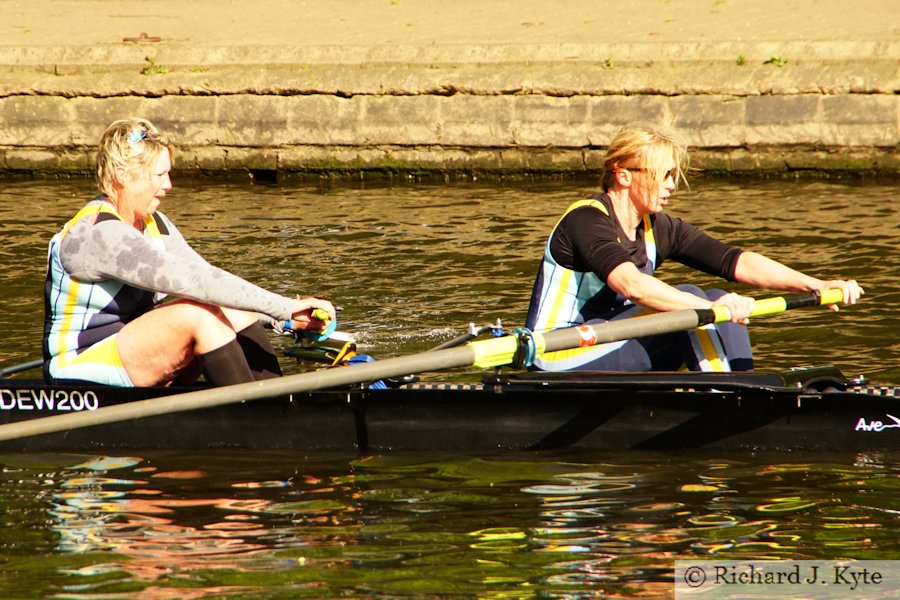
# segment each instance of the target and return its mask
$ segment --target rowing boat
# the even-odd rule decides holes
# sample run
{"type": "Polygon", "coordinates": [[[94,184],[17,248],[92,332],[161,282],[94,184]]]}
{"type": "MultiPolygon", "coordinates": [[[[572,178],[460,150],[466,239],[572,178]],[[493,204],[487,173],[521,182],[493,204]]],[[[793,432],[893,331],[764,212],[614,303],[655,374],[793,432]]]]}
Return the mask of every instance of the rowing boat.
{"type": "MultiPolygon", "coordinates": [[[[733,450],[900,451],[900,389],[849,380],[835,367],[818,367],[774,373],[494,373],[478,382],[403,381],[387,389],[371,389],[359,385],[306,392],[216,407],[105,424],[0,443],[3,451],[123,451],[218,448],[381,451],[392,450],[464,450],[574,448],[614,450],[680,450],[698,448],[733,450]]],[[[115,388],[85,385],[51,386],[32,380],[9,379],[0,381],[0,423],[99,409],[190,391],[177,388],[115,388]]]]}
{"type": "MultiPolygon", "coordinates": [[[[847,378],[835,367],[796,369],[778,373],[625,373],[615,372],[538,373],[522,371],[538,353],[683,330],[730,319],[726,308],[687,309],[539,333],[518,329],[509,336],[493,325],[494,340],[468,341],[477,331],[423,353],[218,388],[116,388],[93,385],[48,385],[35,380],[0,379],[0,449],[17,451],[134,450],[239,447],[258,449],[283,448],[310,450],[464,450],[565,448],[673,450],[694,448],[900,451],[900,391],[847,378]],[[423,382],[407,376],[465,366],[495,370],[480,382],[423,382]],[[508,374],[498,370],[511,363],[519,369],[508,374]],[[385,378],[395,385],[370,385],[385,378]]],[[[798,308],[840,302],[840,289],[756,301],[752,316],[764,316],[798,308]]],[[[335,347],[299,348],[299,354],[317,353],[327,361],[342,356],[355,340],[337,340],[335,347]]]]}

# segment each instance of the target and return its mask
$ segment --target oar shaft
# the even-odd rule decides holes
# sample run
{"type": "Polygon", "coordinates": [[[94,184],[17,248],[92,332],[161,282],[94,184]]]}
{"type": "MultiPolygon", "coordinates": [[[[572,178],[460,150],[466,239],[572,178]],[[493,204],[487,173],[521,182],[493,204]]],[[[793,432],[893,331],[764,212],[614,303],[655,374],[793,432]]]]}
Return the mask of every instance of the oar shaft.
{"type": "MultiPolygon", "coordinates": [[[[0,425],[0,441],[8,440],[128,420],[237,403],[359,383],[423,372],[475,365],[482,367],[505,365],[511,362],[517,348],[516,337],[509,336],[471,343],[461,347],[435,350],[406,357],[398,357],[336,369],[328,369],[218,388],[212,388],[85,411],[0,425]]],[[[698,326],[698,311],[687,309],[668,313],[661,313],[591,326],[594,333],[593,344],[684,330],[698,326]]],[[[587,345],[584,336],[573,328],[544,333],[544,352],[587,345]]]]}
{"type": "Polygon", "coordinates": [[[100,408],[93,410],[54,416],[0,425],[0,441],[8,440],[128,420],[218,406],[266,398],[277,397],[319,389],[343,386],[426,371],[432,371],[472,365],[474,353],[470,346],[461,347],[423,353],[409,357],[398,357],[342,368],[328,369],[224,387],[206,389],[100,408]]]}
{"type": "MultiPolygon", "coordinates": [[[[538,353],[549,352],[649,336],[666,334],[690,329],[711,321],[713,314],[710,310],[683,309],[674,311],[594,324],[556,330],[534,335],[538,353]]],[[[509,336],[497,339],[469,343],[475,352],[474,367],[485,368],[510,364],[518,348],[517,337],[509,336]]]]}
{"type": "MultiPolygon", "coordinates": [[[[716,307],[711,309],[684,309],[578,327],[555,330],[542,334],[535,334],[539,353],[556,351],[628,339],[667,334],[692,329],[706,324],[730,321],[730,314],[726,307],[716,307]]],[[[832,289],[821,293],[817,291],[795,296],[762,299],[755,302],[751,316],[767,316],[802,307],[839,303],[842,299],[842,290],[832,289]]],[[[505,365],[510,363],[517,349],[516,337],[507,337],[489,341],[471,343],[476,349],[475,366],[482,368],[505,365]]]]}
{"type": "Polygon", "coordinates": [[[710,312],[691,309],[685,309],[676,311],[657,313],[629,319],[616,320],[590,326],[595,337],[593,344],[588,344],[576,327],[552,331],[544,334],[547,352],[577,347],[583,345],[592,345],[617,341],[625,339],[638,338],[665,334],[691,329],[702,324],[702,318],[710,312]]]}
{"type": "Polygon", "coordinates": [[[3,368],[0,372],[0,376],[6,377],[5,376],[41,367],[44,363],[43,359],[36,359],[34,360],[3,368]]]}

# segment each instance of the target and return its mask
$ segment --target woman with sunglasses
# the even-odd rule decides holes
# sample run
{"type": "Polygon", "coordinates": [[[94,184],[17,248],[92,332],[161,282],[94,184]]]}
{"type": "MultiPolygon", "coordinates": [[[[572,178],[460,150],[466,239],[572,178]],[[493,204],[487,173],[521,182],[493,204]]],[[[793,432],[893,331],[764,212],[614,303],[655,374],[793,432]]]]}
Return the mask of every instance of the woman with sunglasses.
{"type": "Polygon", "coordinates": [[[625,371],[676,370],[684,365],[695,371],[751,370],[753,363],[747,323],[754,302],[751,297],[719,290],[704,290],[692,285],[671,286],[653,276],[656,269],[668,259],[737,283],[766,289],[801,292],[842,288],[844,303],[855,304],[863,292],[854,280],[823,280],[808,276],[755,252],[745,251],[718,241],[693,226],[663,212],[689,164],[686,145],[679,133],[662,126],[635,125],[624,128],[609,145],[604,162],[602,192],[593,199],[573,203],[557,223],[546,245],[530,302],[526,327],[537,332],[636,316],[642,313],[723,306],[729,309],[732,322],[709,325],[695,330],[544,354],[535,360],[534,368],[542,370],[606,370],[625,371]]]}
{"type": "Polygon", "coordinates": [[[116,386],[150,386],[192,381],[202,373],[212,386],[239,383],[281,375],[278,360],[262,325],[284,330],[322,330],[335,320],[334,306],[316,298],[293,299],[272,293],[208,263],[190,247],[173,223],[156,209],[172,187],[170,176],[173,148],[149,120],[127,119],[111,123],[101,138],[97,161],[99,194],[83,208],[50,241],[45,291],[44,372],[48,381],[81,380],[116,386]],[[312,317],[317,308],[328,314],[324,321],[312,317]]]}

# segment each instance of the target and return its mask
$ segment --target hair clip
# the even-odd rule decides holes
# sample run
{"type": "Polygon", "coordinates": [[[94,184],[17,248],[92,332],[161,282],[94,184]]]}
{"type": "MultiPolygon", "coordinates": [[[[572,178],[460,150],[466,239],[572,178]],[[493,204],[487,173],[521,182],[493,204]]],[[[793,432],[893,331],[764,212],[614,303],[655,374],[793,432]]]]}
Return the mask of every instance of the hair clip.
{"type": "Polygon", "coordinates": [[[133,144],[137,144],[147,138],[147,129],[143,128],[133,130],[129,132],[128,137],[128,141],[133,144]]]}

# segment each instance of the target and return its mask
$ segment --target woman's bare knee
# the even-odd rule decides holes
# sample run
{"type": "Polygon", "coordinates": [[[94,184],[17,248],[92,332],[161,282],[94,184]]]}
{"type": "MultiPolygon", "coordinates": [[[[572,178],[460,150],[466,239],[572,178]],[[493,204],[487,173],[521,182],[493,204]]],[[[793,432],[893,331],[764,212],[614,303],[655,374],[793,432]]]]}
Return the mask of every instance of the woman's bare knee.
{"type": "Polygon", "coordinates": [[[191,357],[208,352],[228,343],[236,337],[233,327],[224,314],[221,308],[189,300],[179,300],[164,305],[146,313],[128,325],[125,329],[130,329],[129,335],[138,334],[145,343],[153,340],[165,349],[165,344],[171,344],[172,353],[176,352],[176,348],[184,348],[183,353],[191,357]]]}
{"type": "Polygon", "coordinates": [[[222,310],[225,316],[231,324],[234,331],[239,332],[259,321],[257,313],[235,309],[223,308],[222,310]]]}
{"type": "Polygon", "coordinates": [[[168,382],[178,375],[196,356],[210,352],[234,340],[236,335],[230,323],[220,308],[196,302],[181,300],[164,305],[145,314],[125,326],[119,333],[119,351],[126,369],[135,385],[148,385],[168,382]]]}
{"type": "Polygon", "coordinates": [[[189,300],[180,300],[170,305],[173,310],[170,317],[176,321],[178,326],[189,332],[194,342],[194,354],[203,354],[220,347],[235,338],[235,328],[229,320],[222,308],[189,300]]]}

